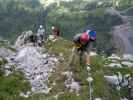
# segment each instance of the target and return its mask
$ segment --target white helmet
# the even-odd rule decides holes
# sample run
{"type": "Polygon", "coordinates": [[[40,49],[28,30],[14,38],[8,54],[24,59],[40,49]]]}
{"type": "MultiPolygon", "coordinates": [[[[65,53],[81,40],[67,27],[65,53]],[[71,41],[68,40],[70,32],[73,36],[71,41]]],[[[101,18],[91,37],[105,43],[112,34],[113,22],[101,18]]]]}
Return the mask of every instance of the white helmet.
{"type": "Polygon", "coordinates": [[[52,26],[52,30],[56,27],[52,26]]]}
{"type": "Polygon", "coordinates": [[[43,28],[42,24],[41,26],[40,24],[39,28],[43,28]]]}

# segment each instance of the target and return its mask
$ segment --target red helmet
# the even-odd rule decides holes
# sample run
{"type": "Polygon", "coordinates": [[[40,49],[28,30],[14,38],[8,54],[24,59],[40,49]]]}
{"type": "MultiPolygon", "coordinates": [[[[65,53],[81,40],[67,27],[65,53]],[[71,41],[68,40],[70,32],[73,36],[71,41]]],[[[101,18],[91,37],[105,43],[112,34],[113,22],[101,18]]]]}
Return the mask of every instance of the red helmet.
{"type": "Polygon", "coordinates": [[[84,42],[88,42],[89,40],[89,36],[87,32],[86,32],[82,33],[82,34],[80,38],[81,41],[84,42]]]}

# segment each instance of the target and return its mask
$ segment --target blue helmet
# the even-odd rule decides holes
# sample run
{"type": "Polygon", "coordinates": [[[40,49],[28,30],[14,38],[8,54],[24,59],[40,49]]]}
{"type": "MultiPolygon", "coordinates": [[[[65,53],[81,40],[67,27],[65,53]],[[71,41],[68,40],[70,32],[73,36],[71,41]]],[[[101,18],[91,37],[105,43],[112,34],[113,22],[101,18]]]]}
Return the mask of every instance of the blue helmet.
{"type": "Polygon", "coordinates": [[[96,31],[87,30],[87,32],[89,35],[91,40],[96,40],[96,31]]]}

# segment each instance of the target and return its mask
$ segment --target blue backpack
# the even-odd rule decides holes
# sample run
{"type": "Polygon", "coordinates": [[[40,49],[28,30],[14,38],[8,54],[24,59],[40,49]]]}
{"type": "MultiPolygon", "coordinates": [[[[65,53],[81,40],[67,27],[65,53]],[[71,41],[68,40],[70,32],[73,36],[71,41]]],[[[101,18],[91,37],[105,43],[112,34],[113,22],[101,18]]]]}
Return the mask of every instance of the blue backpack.
{"type": "Polygon", "coordinates": [[[96,40],[96,31],[87,30],[87,31],[89,35],[91,40],[96,40]]]}

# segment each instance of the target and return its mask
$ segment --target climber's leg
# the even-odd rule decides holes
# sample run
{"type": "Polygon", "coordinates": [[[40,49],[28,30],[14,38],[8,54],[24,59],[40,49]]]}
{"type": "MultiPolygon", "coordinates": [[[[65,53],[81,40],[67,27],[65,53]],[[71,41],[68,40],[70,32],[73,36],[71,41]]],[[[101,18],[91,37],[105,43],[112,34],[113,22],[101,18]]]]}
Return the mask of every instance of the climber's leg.
{"type": "Polygon", "coordinates": [[[90,56],[88,52],[85,52],[85,64],[87,65],[91,65],[91,61],[90,56]]]}

